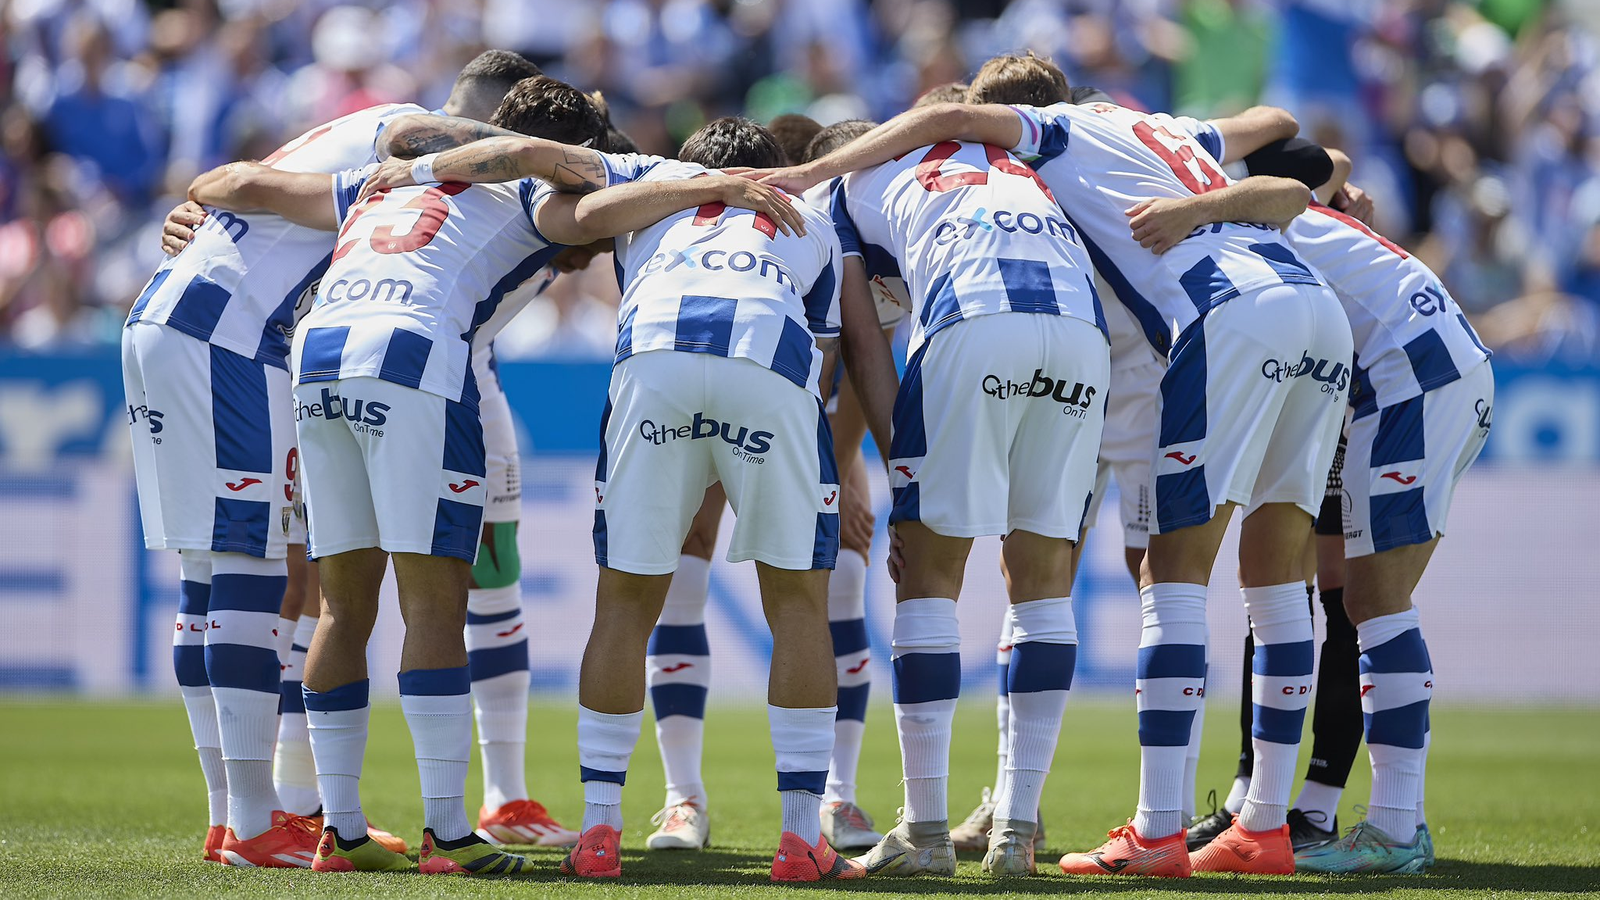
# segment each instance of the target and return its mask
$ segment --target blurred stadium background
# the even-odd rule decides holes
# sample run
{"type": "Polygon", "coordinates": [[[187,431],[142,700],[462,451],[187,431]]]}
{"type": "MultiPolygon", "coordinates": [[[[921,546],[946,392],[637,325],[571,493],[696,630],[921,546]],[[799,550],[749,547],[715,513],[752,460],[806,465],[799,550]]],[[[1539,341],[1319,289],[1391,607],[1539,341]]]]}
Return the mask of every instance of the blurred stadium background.
{"type": "MultiPolygon", "coordinates": [[[[379,101],[412,100],[438,106],[459,66],[486,46],[516,49],[577,86],[604,90],[618,123],[648,151],[670,154],[684,135],[715,115],[803,112],[821,121],[893,115],[928,87],[963,78],[991,53],[1028,46],[1132,106],[1215,116],[1262,101],[1288,106],[1315,139],[1350,150],[1358,182],[1379,200],[1379,228],[1433,265],[1497,353],[1498,395],[1489,450],[1458,495],[1449,535],[1419,593],[1444,703],[1597,704],[1600,560],[1594,543],[1600,511],[1600,4],[1585,0],[427,0],[337,5],[321,0],[4,0],[0,20],[6,54],[0,66],[0,692],[156,693],[173,689],[168,659],[177,557],[142,551],[128,451],[117,339],[127,307],[159,260],[159,221],[198,171],[235,158],[258,158],[304,128],[379,101]]],[[[534,621],[535,691],[571,693],[596,578],[589,542],[592,459],[615,325],[616,286],[604,259],[583,275],[563,277],[507,330],[497,348],[524,449],[524,590],[534,621]]],[[[1084,642],[1078,685],[1126,689],[1139,627],[1109,502],[1076,593],[1084,642]]],[[[749,570],[717,563],[713,571],[714,697],[757,700],[769,645],[749,570]]],[[[975,552],[963,610],[969,682],[988,691],[1002,595],[992,542],[975,552]]],[[[1244,622],[1225,548],[1211,603],[1217,693],[1236,693],[1244,622]]],[[[877,566],[869,585],[868,616],[885,687],[891,585],[877,566]]],[[[394,671],[399,622],[388,619],[375,643],[374,672],[394,671]]]]}

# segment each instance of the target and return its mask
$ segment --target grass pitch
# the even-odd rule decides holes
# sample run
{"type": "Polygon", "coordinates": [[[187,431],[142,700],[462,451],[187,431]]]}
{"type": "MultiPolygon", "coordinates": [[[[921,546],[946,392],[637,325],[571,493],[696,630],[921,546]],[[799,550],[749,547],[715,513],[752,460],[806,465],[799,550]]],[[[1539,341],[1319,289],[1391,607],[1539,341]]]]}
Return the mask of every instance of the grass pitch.
{"type": "MultiPolygon", "coordinates": [[[[645,854],[640,850],[664,783],[648,729],[634,760],[625,800],[624,878],[613,884],[572,883],[556,875],[557,851],[532,851],[538,874],[525,881],[471,881],[415,875],[316,875],[303,871],[233,870],[199,861],[205,818],[203,789],[181,706],[174,702],[0,702],[0,898],[308,897],[591,896],[642,898],[776,897],[787,891],[940,895],[1069,893],[1081,897],[1203,895],[1267,897],[1380,893],[1395,898],[1522,897],[1600,892],[1600,713],[1590,710],[1436,710],[1427,802],[1441,860],[1432,874],[1407,877],[1197,877],[1184,882],[1064,878],[1053,865],[1060,852],[1090,848],[1133,811],[1137,778],[1132,704],[1079,698],[1070,711],[1043,809],[1051,852],[1040,856],[1041,877],[1001,882],[982,876],[976,860],[964,860],[954,880],[871,879],[838,887],[775,887],[766,882],[779,817],[764,709],[740,707],[713,708],[708,718],[706,763],[715,849],[699,854],[645,854]]],[[[367,811],[374,821],[416,843],[420,838],[420,803],[410,741],[397,706],[376,709],[363,786],[367,811]]],[[[559,819],[574,825],[581,815],[572,706],[535,705],[530,724],[530,786],[559,819]]],[[[951,814],[960,819],[993,777],[993,707],[974,701],[959,712],[952,758],[951,814]]],[[[898,758],[889,710],[873,708],[862,766],[861,803],[887,828],[899,803],[898,758]]],[[[1238,736],[1233,710],[1212,709],[1200,784],[1226,790],[1238,736]]],[[[1367,789],[1364,753],[1341,810],[1341,825],[1353,822],[1367,789]]],[[[468,800],[477,806],[476,760],[468,800]]]]}

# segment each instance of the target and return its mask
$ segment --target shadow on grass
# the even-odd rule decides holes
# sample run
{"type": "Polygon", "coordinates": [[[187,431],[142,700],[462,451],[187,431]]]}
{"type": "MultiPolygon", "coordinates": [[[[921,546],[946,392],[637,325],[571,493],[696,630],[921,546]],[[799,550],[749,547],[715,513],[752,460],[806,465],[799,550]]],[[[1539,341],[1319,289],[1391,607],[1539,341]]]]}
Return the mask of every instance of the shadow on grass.
{"type": "MultiPolygon", "coordinates": [[[[1222,895],[1265,893],[1298,894],[1377,894],[1402,890],[1485,890],[1578,893],[1600,891],[1600,866],[1468,862],[1442,859],[1427,876],[1344,876],[1302,875],[1294,877],[1204,875],[1185,880],[1103,877],[1070,879],[1057,873],[1054,853],[1039,857],[1039,877],[997,881],[964,864],[956,878],[899,878],[880,876],[860,880],[789,886],[899,894],[993,894],[999,889],[1012,894],[1058,894],[1080,892],[1222,895]]],[[[685,887],[696,885],[755,885],[767,883],[771,857],[750,850],[710,849],[695,853],[649,853],[624,850],[622,884],[685,887]]],[[[535,876],[518,881],[534,884],[568,880],[555,871],[561,855],[547,850],[527,852],[535,861],[535,876]]]]}

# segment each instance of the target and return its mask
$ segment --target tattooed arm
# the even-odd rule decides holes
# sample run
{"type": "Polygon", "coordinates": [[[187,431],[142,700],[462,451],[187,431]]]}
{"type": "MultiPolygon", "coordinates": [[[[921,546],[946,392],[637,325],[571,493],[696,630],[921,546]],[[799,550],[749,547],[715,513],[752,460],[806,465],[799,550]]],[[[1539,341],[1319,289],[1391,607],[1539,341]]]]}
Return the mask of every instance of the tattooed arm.
{"type": "Polygon", "coordinates": [[[377,142],[376,149],[380,161],[393,157],[407,159],[448,150],[488,137],[518,137],[517,133],[468,118],[429,114],[410,114],[395,118],[384,129],[377,142]]]}
{"type": "Polygon", "coordinates": [[[607,168],[601,154],[596,151],[532,137],[511,136],[490,138],[412,161],[392,158],[384,162],[375,175],[368,179],[362,191],[362,199],[378,190],[415,184],[420,174],[425,182],[453,182],[476,183],[513,181],[528,177],[537,178],[566,193],[589,193],[607,186],[609,179],[607,168]]]}
{"type": "Polygon", "coordinates": [[[340,211],[335,195],[336,175],[286,172],[253,162],[233,162],[197,175],[189,187],[188,200],[198,204],[239,212],[270,212],[299,225],[319,230],[334,231],[339,227],[340,211]]]}

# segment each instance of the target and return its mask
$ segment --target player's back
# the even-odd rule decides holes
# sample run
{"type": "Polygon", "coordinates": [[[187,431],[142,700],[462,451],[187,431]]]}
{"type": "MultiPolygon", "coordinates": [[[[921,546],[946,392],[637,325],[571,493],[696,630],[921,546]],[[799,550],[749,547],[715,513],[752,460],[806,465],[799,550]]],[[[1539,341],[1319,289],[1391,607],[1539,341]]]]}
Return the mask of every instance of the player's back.
{"type": "Polygon", "coordinates": [[[913,305],[912,350],[943,327],[976,316],[1007,312],[1039,313],[1080,318],[1103,327],[1088,257],[1073,228],[1031,168],[998,147],[950,141],[913,151],[897,160],[847,175],[835,189],[835,207],[842,206],[865,248],[878,248],[895,256],[906,278],[913,305]]]}
{"type": "Polygon", "coordinates": [[[1441,281],[1427,266],[1353,217],[1319,204],[1315,204],[1290,224],[1285,233],[1296,252],[1317,269],[1345,308],[1354,338],[1356,367],[1351,400],[1360,416],[1453,381],[1490,355],[1441,281]]]}
{"type": "Polygon", "coordinates": [[[1317,277],[1292,251],[1276,228],[1263,224],[1230,222],[1204,226],[1161,256],[1155,255],[1132,240],[1127,212],[1149,198],[1182,198],[1225,187],[1231,182],[1194,132],[1210,128],[1192,119],[1144,113],[1109,104],[1076,105],[1063,103],[1044,108],[1016,107],[1024,133],[1017,152],[1033,164],[1084,238],[1096,266],[1137,320],[1153,346],[1165,355],[1177,333],[1213,306],[1248,290],[1272,284],[1319,284],[1317,277]]]}
{"type": "Polygon", "coordinates": [[[301,382],[365,376],[376,377],[475,405],[478,393],[470,372],[471,344],[476,331],[489,321],[506,295],[540,272],[562,247],[546,242],[531,223],[535,195],[550,188],[531,179],[511,183],[469,185],[458,183],[409,186],[379,192],[351,208],[366,172],[340,174],[335,187],[342,223],[333,257],[313,308],[296,335],[301,382]]]}
{"type": "MultiPolygon", "coordinates": [[[[814,339],[839,334],[838,286],[839,246],[829,219],[797,198],[790,198],[805,220],[806,235],[784,234],[767,216],[743,209],[726,209],[719,202],[680,212],[617,240],[617,263],[623,288],[616,361],[642,352],[665,349],[745,358],[771,369],[816,393],[822,358],[814,339]]],[[[673,168],[700,169],[684,163],[668,163],[644,177],[673,177],[673,168]]]]}
{"type": "MultiPolygon", "coordinates": [[[[135,302],[128,321],[160,323],[248,358],[259,357],[273,365],[285,366],[294,322],[303,313],[333,250],[329,233],[300,226],[271,214],[240,214],[208,208],[208,217],[185,250],[163,262],[135,302]]],[[[289,172],[334,173],[367,165],[375,159],[375,140],[387,122],[396,116],[427,111],[413,104],[386,104],[361,110],[303,133],[261,162],[289,172]]]]}

